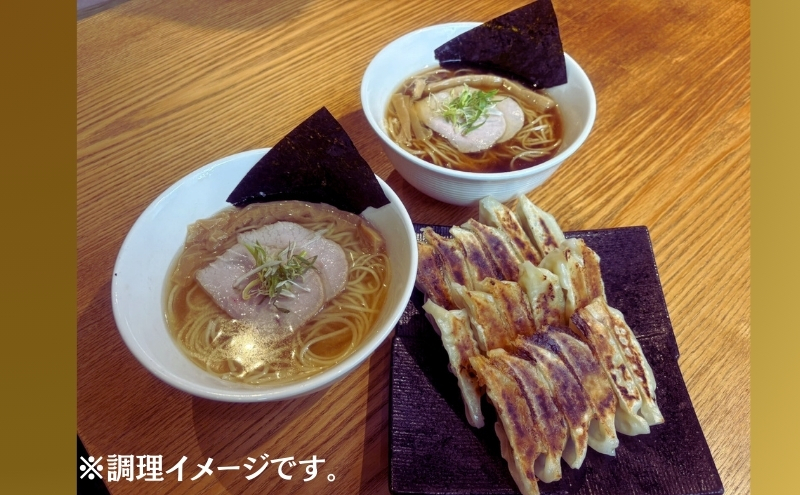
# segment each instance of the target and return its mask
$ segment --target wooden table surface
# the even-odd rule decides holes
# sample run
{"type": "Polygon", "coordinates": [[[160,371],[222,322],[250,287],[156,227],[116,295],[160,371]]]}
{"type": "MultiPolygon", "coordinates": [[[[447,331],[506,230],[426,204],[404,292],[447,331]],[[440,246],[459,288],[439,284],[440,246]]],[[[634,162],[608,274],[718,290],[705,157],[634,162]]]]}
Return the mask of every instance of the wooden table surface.
{"type": "MultiPolygon", "coordinates": [[[[114,259],[128,230],[147,205],[177,179],[211,161],[244,150],[270,146],[323,104],[341,123],[374,170],[399,194],[415,223],[458,224],[477,215],[476,209],[450,206],[421,195],[394,172],[361,110],[359,80],[372,56],[387,43],[410,30],[442,22],[488,20],[527,3],[523,0],[396,1],[334,0],[213,1],[209,0],[130,0],[78,21],[78,207],[78,433],[92,455],[161,455],[164,471],[187,456],[183,482],[167,474],[164,481],[109,482],[112,494],[141,493],[388,493],[389,341],[342,383],[302,399],[275,403],[231,404],[195,398],[168,386],[144,369],[123,344],[112,317],[110,290],[114,259]],[[327,459],[322,473],[335,473],[336,482],[280,479],[274,467],[250,482],[241,471],[219,472],[188,481],[210,457],[216,466],[237,464],[261,456],[327,459]]],[[[587,71],[597,95],[597,121],[585,145],[529,197],[556,216],[565,231],[639,225],[649,228],[667,303],[681,353],[680,366],[727,494],[749,493],[750,175],[750,5],[746,0],[709,2],[614,0],[597,4],[572,0],[555,0],[564,48],[587,71]]]]}

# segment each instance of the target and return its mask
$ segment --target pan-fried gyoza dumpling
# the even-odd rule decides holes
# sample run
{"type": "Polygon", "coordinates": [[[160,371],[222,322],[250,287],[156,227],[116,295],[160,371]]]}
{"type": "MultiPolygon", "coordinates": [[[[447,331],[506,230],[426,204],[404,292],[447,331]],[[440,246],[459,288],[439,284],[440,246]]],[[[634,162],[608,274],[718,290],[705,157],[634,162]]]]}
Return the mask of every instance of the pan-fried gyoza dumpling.
{"type": "Polygon", "coordinates": [[[581,301],[587,304],[596,298],[601,298],[605,301],[605,290],[600,267],[600,257],[592,249],[588,247],[583,239],[577,238],[565,240],[562,244],[570,257],[576,260],[582,274],[585,293],[581,295],[581,301]]]}
{"type": "Polygon", "coordinates": [[[486,388],[487,395],[497,411],[500,427],[495,426],[501,441],[501,453],[508,464],[512,476],[523,494],[530,495],[539,493],[534,467],[537,458],[548,450],[534,423],[529,406],[516,381],[496,368],[486,356],[473,356],[470,361],[479,378],[486,388]]]}
{"type": "Polygon", "coordinates": [[[528,361],[511,355],[502,349],[494,349],[487,353],[493,366],[506,376],[513,377],[529,406],[534,425],[543,439],[546,450],[536,460],[534,464],[534,474],[544,482],[558,481],[562,477],[560,459],[567,443],[568,435],[567,423],[563,415],[554,402],[552,396],[550,388],[536,367],[528,361]]]}
{"type": "Polygon", "coordinates": [[[664,418],[657,404],[655,391],[656,387],[655,377],[638,341],[619,310],[608,306],[607,308],[611,317],[611,321],[616,339],[629,367],[633,374],[642,398],[642,406],[640,412],[650,426],[663,423],[664,418]]]}
{"type": "Polygon", "coordinates": [[[576,297],[576,292],[573,286],[573,280],[569,265],[564,252],[561,248],[553,248],[544,258],[538,267],[553,273],[557,277],[564,294],[565,310],[565,315],[567,319],[573,314],[578,304],[576,297]]]}
{"type": "Polygon", "coordinates": [[[594,413],[591,403],[582,386],[560,358],[554,353],[523,338],[518,338],[514,343],[514,354],[527,360],[534,365],[548,384],[553,401],[565,418],[569,431],[569,436],[563,452],[562,456],[569,466],[575,469],[579,469],[584,460],[588,446],[589,425],[594,413]]]}
{"type": "Polygon", "coordinates": [[[485,250],[482,243],[473,232],[454,225],[450,230],[451,235],[461,244],[467,264],[472,282],[472,287],[481,280],[488,277],[497,278],[501,278],[502,275],[496,266],[494,261],[485,250]]]}
{"type": "Polygon", "coordinates": [[[522,288],[517,282],[507,281],[502,281],[492,278],[487,278],[477,283],[475,290],[481,291],[492,295],[500,313],[504,317],[515,335],[532,335],[536,330],[529,301],[522,288]]]}
{"type": "Polygon", "coordinates": [[[564,291],[565,297],[565,308],[567,319],[578,309],[585,306],[598,297],[605,299],[605,293],[599,265],[599,257],[585,243],[582,239],[573,238],[564,240],[557,249],[553,249],[542,261],[539,266],[552,272],[557,275],[564,291]]]}
{"type": "Polygon", "coordinates": [[[579,239],[566,239],[559,248],[563,253],[566,264],[567,272],[570,278],[570,289],[574,294],[574,307],[571,312],[586,305],[594,298],[590,297],[583,271],[583,261],[579,244],[584,242],[579,239]]]}
{"type": "Polygon", "coordinates": [[[565,311],[565,304],[564,293],[556,275],[546,269],[537,267],[528,261],[524,261],[519,267],[519,283],[525,292],[531,307],[531,312],[536,329],[542,329],[550,325],[559,326],[565,326],[567,322],[565,311]]]}
{"type": "Polygon", "coordinates": [[[522,495],[539,495],[540,493],[535,475],[530,468],[526,471],[524,467],[520,467],[508,437],[501,421],[495,422],[495,432],[499,440],[501,449],[501,456],[508,464],[510,473],[522,495]]]}
{"type": "Polygon", "coordinates": [[[519,222],[513,211],[491,196],[487,196],[479,202],[479,222],[503,230],[509,237],[520,258],[529,261],[537,266],[543,257],[532,243],[519,222]]]}
{"type": "Polygon", "coordinates": [[[466,419],[472,427],[480,428],[484,426],[484,419],[481,408],[481,397],[483,393],[477,377],[470,363],[469,358],[480,354],[477,344],[473,337],[468,318],[464,310],[446,310],[429,299],[422,307],[432,319],[432,323],[440,335],[444,347],[448,353],[450,370],[456,377],[465,406],[466,419]]]}
{"type": "Polygon", "coordinates": [[[438,305],[448,309],[457,309],[453,299],[450,287],[450,282],[444,274],[444,261],[434,247],[426,243],[417,242],[418,254],[418,266],[415,283],[415,287],[431,299],[438,305]]]}
{"type": "Polygon", "coordinates": [[[483,245],[485,250],[494,261],[501,275],[498,279],[516,281],[518,278],[518,264],[523,261],[518,255],[508,234],[501,230],[481,223],[473,219],[469,219],[462,227],[473,232],[483,245]]]}
{"type": "Polygon", "coordinates": [[[506,346],[516,335],[509,324],[505,315],[499,310],[499,306],[491,294],[480,291],[471,291],[460,285],[454,283],[453,290],[457,306],[461,309],[466,310],[475,338],[482,353],[492,349],[506,346]]]}
{"type": "Polygon", "coordinates": [[[515,211],[520,224],[533,244],[538,250],[543,258],[552,250],[558,247],[565,238],[561,228],[552,215],[544,211],[538,207],[525,195],[519,195],[515,211]]]}
{"type": "Polygon", "coordinates": [[[615,417],[615,424],[617,431],[629,435],[648,434],[650,430],[648,423],[640,413],[642,405],[642,397],[633,374],[615,337],[610,315],[604,302],[597,298],[592,304],[579,309],[573,314],[571,321],[583,339],[591,349],[595,357],[605,371],[613,386],[618,399],[618,406],[615,417]]]}
{"type": "Polygon", "coordinates": [[[588,346],[566,331],[553,327],[549,327],[525,339],[532,343],[551,352],[559,358],[576,378],[586,393],[592,407],[593,415],[589,425],[589,432],[588,443],[591,448],[601,453],[613,456],[619,443],[615,427],[615,417],[618,400],[614,390],[605,372],[595,358],[588,346]]]}
{"type": "Polygon", "coordinates": [[[450,283],[457,283],[471,287],[471,280],[461,244],[457,240],[445,238],[436,233],[432,228],[427,227],[422,230],[423,237],[427,243],[433,247],[442,259],[442,272],[446,280],[450,283]]]}
{"type": "Polygon", "coordinates": [[[575,294],[576,308],[586,306],[596,298],[601,298],[605,301],[605,291],[600,268],[600,257],[588,247],[583,239],[577,238],[570,238],[561,243],[560,248],[564,253],[572,282],[572,287],[575,294]]]}

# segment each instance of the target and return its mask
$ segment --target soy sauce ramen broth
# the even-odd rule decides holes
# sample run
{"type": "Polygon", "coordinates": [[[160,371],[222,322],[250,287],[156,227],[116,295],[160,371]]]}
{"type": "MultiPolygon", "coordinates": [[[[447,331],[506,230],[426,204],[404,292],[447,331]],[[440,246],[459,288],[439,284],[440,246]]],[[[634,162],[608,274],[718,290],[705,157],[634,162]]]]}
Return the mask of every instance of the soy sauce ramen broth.
{"type": "MultiPolygon", "coordinates": [[[[558,150],[562,144],[563,130],[562,120],[557,104],[548,110],[542,111],[527,103],[525,99],[512,96],[505,88],[501,87],[470,83],[471,88],[487,91],[498,89],[496,98],[511,97],[521,106],[526,118],[523,127],[514,137],[502,143],[496,143],[489,149],[473,153],[461,153],[446,139],[436,132],[428,132],[430,138],[420,139],[419,132],[415,132],[414,116],[410,114],[412,135],[411,140],[404,140],[401,119],[392,102],[388,104],[384,123],[389,135],[400,147],[419,158],[439,166],[462,171],[486,173],[496,173],[513,171],[532,167],[550,159],[558,150]]],[[[421,72],[405,80],[395,93],[408,97],[412,104],[408,106],[409,113],[413,113],[413,101],[419,97],[419,88],[415,89],[415,81],[421,78],[428,84],[462,76],[483,74],[472,69],[449,70],[436,67],[421,72]]],[[[536,92],[549,98],[545,91],[536,92]]],[[[427,91],[420,97],[427,98],[427,91]]],[[[427,129],[423,123],[418,123],[427,129]]],[[[529,92],[533,91],[525,88],[529,92]]]]}
{"type": "Polygon", "coordinates": [[[294,201],[255,203],[242,208],[228,208],[207,219],[200,220],[189,227],[184,249],[179,253],[167,280],[165,299],[165,314],[169,331],[183,352],[198,366],[223,379],[251,384],[274,384],[301,379],[315,374],[341,361],[358,348],[372,329],[388,292],[390,268],[384,239],[364,218],[328,206],[294,201]],[[195,278],[195,274],[236,243],[236,234],[277,222],[293,222],[315,232],[324,231],[323,236],[339,244],[344,251],[349,265],[345,288],[304,325],[287,336],[277,336],[272,332],[264,332],[255,324],[233,319],[215,303],[195,278]]]}

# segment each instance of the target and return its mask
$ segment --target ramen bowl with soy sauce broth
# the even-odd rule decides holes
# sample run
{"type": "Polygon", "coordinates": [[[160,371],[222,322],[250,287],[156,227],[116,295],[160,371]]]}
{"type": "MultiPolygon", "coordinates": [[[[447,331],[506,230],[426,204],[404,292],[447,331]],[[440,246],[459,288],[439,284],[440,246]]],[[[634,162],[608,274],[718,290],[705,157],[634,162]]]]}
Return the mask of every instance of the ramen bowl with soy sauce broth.
{"type": "MultiPolygon", "coordinates": [[[[209,219],[232,206],[225,199],[248,172],[269,150],[261,149],[241,153],[218,160],[191,173],[174,184],[149,205],[132,227],[121,248],[116,261],[112,283],[112,305],[119,332],[129,349],[144,367],[166,383],[195,396],[230,402],[253,402],[289,399],[324,389],[341,379],[367,359],[391,332],[406,306],[414,283],[417,255],[413,226],[405,208],[397,196],[380,178],[376,178],[389,203],[378,208],[369,207],[359,215],[346,215],[361,218],[380,236],[387,261],[387,282],[369,326],[347,352],[342,352],[349,344],[342,339],[334,339],[323,346],[313,347],[314,335],[305,340],[324,359],[325,347],[330,347],[337,357],[324,366],[312,361],[311,366],[318,366],[317,372],[285,373],[277,379],[260,380],[237,379],[237,366],[249,366],[247,360],[241,360],[226,371],[205,369],[194,360],[172,328],[170,309],[172,288],[170,279],[175,270],[179,254],[184,252],[188,226],[202,219],[209,219]]],[[[264,344],[244,335],[232,338],[228,349],[264,344]]],[[[290,210],[286,215],[303,216],[290,210]]],[[[332,208],[324,206],[324,215],[332,208]]],[[[189,305],[195,305],[188,297],[189,305]]]]}
{"type": "Polygon", "coordinates": [[[368,122],[380,139],[385,153],[396,170],[407,182],[425,194],[440,201],[461,206],[474,206],[484,197],[491,196],[503,202],[529,192],[547,180],[586,140],[594,122],[596,111],[596,98],[591,84],[583,69],[565,52],[567,83],[534,92],[511,80],[500,80],[497,76],[466,70],[448,73],[440,67],[433,53],[436,48],[455,37],[481,24],[472,21],[429,26],[404,35],[380,50],[369,64],[362,79],[361,100],[368,122]],[[513,99],[522,107],[509,112],[525,115],[524,122],[516,137],[510,138],[492,128],[490,118],[470,123],[468,112],[462,111],[461,132],[470,142],[442,138],[449,131],[431,132],[418,124],[431,122],[426,106],[441,105],[436,96],[449,95],[448,112],[460,96],[462,108],[470,109],[505,99],[513,99]],[[498,142],[487,150],[473,143],[494,138],[498,142]],[[398,93],[404,93],[411,104],[398,105],[398,93]],[[407,123],[399,115],[416,112],[420,114],[407,123]],[[468,96],[463,81],[479,90],[468,96]],[[425,96],[420,97],[420,79],[426,84],[425,96]],[[416,139],[424,132],[428,134],[425,140],[416,139]],[[520,135],[526,133],[523,142],[516,141],[520,135]],[[404,132],[413,139],[403,140],[404,132]]]}

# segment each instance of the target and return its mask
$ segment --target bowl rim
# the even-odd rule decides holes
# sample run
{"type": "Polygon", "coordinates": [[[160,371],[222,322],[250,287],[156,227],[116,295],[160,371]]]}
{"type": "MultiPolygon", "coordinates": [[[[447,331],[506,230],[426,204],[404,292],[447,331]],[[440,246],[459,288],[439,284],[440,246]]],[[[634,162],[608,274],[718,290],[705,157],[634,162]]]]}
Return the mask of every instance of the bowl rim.
{"type": "MultiPolygon", "coordinates": [[[[586,85],[589,102],[589,114],[586,123],[572,144],[547,161],[536,166],[514,171],[490,173],[478,172],[470,172],[450,169],[435,165],[410,154],[394,142],[386,133],[381,123],[376,121],[370,112],[364,112],[370,125],[384,143],[413,163],[429,171],[456,179],[495,182],[510,181],[519,178],[543,172],[557,166],[576,151],[586,140],[593,127],[596,116],[596,95],[590,80],[581,66],[565,51],[564,55],[567,66],[572,68],[582,84],[586,85]]],[[[368,99],[370,79],[374,77],[377,65],[376,60],[392,46],[429,31],[437,31],[449,28],[468,30],[483,24],[479,22],[465,22],[457,22],[436,24],[420,28],[405,34],[393,40],[376,53],[368,65],[362,77],[361,90],[361,101],[363,110],[368,99]]],[[[557,88],[563,85],[553,87],[557,88]]]]}
{"type": "MultiPolygon", "coordinates": [[[[160,194],[143,210],[129,230],[117,254],[112,274],[111,295],[112,311],[117,329],[126,346],[143,367],[168,385],[194,396],[226,402],[254,402],[277,401],[299,397],[331,386],[359,366],[374,353],[392,332],[403,313],[414,287],[417,264],[416,236],[413,225],[407,210],[395,192],[379,176],[375,176],[390,202],[382,208],[392,208],[396,210],[404,227],[403,234],[409,247],[410,270],[415,275],[409,276],[400,290],[399,303],[386,316],[386,324],[382,330],[372,332],[353,353],[337,364],[309,378],[275,386],[257,386],[225,389],[197,383],[171,370],[158,360],[154,359],[139,342],[140,337],[134,325],[126,319],[119,298],[125,279],[117,276],[138,236],[146,235],[148,222],[152,222],[156,214],[178,189],[193,181],[213,173],[215,169],[228,163],[251,159],[252,164],[245,169],[244,173],[271,148],[259,148],[226,156],[189,172],[176,181],[160,194]]],[[[214,380],[218,380],[221,385],[228,382],[208,374],[214,380]]],[[[178,347],[171,335],[166,334],[172,345],[178,347]]],[[[161,315],[164,331],[169,332],[161,315]]],[[[163,307],[159,307],[159,312],[163,314],[163,307]]],[[[158,288],[163,289],[163,281],[158,288]]]]}

